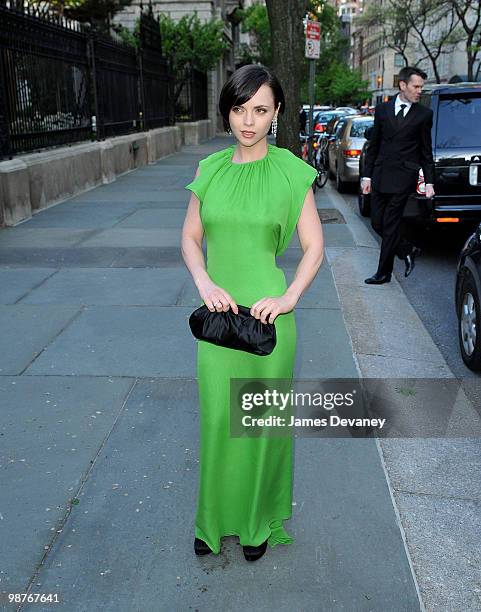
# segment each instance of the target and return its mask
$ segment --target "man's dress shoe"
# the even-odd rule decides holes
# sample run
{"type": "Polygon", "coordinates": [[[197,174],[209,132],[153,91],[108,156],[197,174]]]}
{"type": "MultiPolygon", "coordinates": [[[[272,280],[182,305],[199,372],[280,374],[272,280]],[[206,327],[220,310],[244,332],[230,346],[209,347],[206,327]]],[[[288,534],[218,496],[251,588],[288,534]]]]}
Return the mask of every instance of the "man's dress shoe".
{"type": "Polygon", "coordinates": [[[194,545],[195,554],[198,555],[203,555],[211,553],[212,551],[208,545],[202,540],[198,538],[195,538],[194,545]]]}
{"type": "Polygon", "coordinates": [[[364,282],[368,284],[383,284],[391,281],[391,274],[385,274],[383,275],[376,273],[374,275],[366,279],[365,280],[364,282]]]}
{"type": "Polygon", "coordinates": [[[243,546],[243,550],[246,561],[254,561],[258,559],[263,556],[266,550],[267,546],[267,540],[258,546],[249,546],[247,545],[243,546]]]}
{"type": "Polygon", "coordinates": [[[416,256],[420,254],[422,250],[417,247],[413,247],[412,251],[406,256],[405,261],[405,277],[409,276],[410,272],[411,273],[415,266],[415,260],[416,256]]]}

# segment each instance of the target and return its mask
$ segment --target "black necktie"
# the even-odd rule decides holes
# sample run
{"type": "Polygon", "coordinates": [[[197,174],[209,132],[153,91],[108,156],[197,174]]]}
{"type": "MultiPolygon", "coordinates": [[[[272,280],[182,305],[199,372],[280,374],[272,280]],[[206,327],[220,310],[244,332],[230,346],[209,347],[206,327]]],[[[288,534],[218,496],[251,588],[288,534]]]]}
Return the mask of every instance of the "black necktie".
{"type": "Polygon", "coordinates": [[[396,120],[398,125],[402,124],[402,121],[404,117],[404,107],[405,109],[407,105],[405,104],[401,104],[400,107],[400,109],[396,115],[396,120]]]}

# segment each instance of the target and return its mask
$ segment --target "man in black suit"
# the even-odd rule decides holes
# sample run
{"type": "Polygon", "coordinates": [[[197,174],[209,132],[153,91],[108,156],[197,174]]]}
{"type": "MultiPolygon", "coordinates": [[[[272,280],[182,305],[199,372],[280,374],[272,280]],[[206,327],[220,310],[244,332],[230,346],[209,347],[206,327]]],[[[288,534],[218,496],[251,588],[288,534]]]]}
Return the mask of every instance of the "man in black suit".
{"type": "Polygon", "coordinates": [[[362,192],[366,194],[371,193],[371,225],[382,238],[381,250],[377,272],[364,281],[369,284],[381,284],[390,282],[395,254],[405,261],[405,277],[410,274],[415,264],[415,257],[421,251],[400,235],[401,219],[409,195],[416,190],[419,170],[422,166],[426,188],[427,199],[434,197],[434,165],[432,151],[431,131],[433,118],[432,110],[418,103],[427,74],[417,68],[405,67],[399,73],[399,93],[394,99],[376,106],[374,123],[365,162],[362,183],[362,192]]]}

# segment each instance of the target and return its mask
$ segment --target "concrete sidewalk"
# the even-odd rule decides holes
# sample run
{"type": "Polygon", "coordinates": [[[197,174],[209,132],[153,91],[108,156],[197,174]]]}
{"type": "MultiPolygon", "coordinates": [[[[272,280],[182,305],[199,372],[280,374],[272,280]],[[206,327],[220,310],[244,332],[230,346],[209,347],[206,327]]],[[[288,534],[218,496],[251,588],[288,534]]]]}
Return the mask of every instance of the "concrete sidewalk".
{"type": "MultiPolygon", "coordinates": [[[[186,322],[199,297],[180,255],[180,232],[189,195],[182,187],[192,179],[199,159],[233,142],[221,137],[171,156],[42,212],[28,222],[0,232],[1,327],[4,350],[0,355],[1,433],[1,490],[11,492],[0,504],[0,592],[58,593],[60,608],[72,611],[244,610],[409,612],[423,609],[411,560],[413,552],[427,610],[476,610],[475,590],[467,604],[458,591],[444,593],[442,585],[430,582],[431,566],[438,561],[417,545],[437,527],[437,535],[446,535],[433,516],[440,503],[419,514],[418,497],[426,493],[403,490],[403,479],[412,480],[412,460],[420,450],[419,440],[404,446],[368,439],[296,438],[294,513],[288,525],[296,544],[270,550],[253,566],[246,563],[236,537],[225,538],[220,556],[195,557],[193,547],[198,458],[198,405],[194,340],[186,322]],[[405,527],[417,546],[406,547],[405,527]]],[[[318,195],[319,208],[339,208],[348,222],[324,225],[327,256],[317,277],[297,306],[298,352],[295,374],[297,378],[383,376],[383,356],[367,349],[359,300],[350,306],[353,290],[371,269],[377,251],[366,230],[331,192],[318,195]]],[[[296,237],[280,261],[290,282],[301,255],[296,237]]],[[[426,335],[421,336],[424,354],[432,350],[429,372],[450,376],[426,335]]],[[[474,536],[480,534],[473,503],[471,513],[474,536]]],[[[29,604],[21,609],[50,610],[53,605],[29,604]]],[[[400,296],[384,293],[394,308],[400,296]]],[[[379,286],[363,298],[381,295],[379,286]]],[[[406,376],[404,361],[396,364],[406,376]]],[[[470,510],[460,502],[466,519],[470,510]]]]}

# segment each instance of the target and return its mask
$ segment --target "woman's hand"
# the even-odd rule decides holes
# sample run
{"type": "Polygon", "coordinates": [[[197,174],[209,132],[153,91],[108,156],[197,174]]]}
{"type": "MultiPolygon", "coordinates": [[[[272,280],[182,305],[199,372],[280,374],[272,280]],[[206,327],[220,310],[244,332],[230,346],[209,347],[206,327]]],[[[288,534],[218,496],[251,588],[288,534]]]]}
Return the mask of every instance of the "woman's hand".
{"type": "Polygon", "coordinates": [[[275,319],[278,315],[287,313],[293,310],[297,302],[295,298],[285,294],[279,297],[265,297],[254,303],[251,307],[250,313],[256,318],[261,320],[262,323],[273,323],[275,319]]]}
{"type": "Polygon", "coordinates": [[[236,302],[233,299],[228,292],[214,284],[213,282],[208,281],[199,287],[199,293],[202,299],[210,311],[225,312],[231,308],[235,314],[238,314],[238,310],[236,302]]]}

